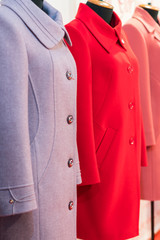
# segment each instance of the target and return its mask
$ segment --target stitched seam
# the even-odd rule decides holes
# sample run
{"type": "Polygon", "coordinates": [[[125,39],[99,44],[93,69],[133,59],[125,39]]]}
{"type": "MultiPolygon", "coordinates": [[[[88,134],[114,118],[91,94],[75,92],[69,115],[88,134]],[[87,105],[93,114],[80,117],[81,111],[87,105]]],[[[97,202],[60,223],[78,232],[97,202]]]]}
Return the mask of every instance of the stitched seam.
{"type": "Polygon", "coordinates": [[[37,208],[38,214],[38,224],[37,233],[39,237],[38,239],[40,239],[40,235],[41,237],[40,232],[40,206],[39,208],[40,203],[39,198],[40,194],[39,193],[38,178],[38,161],[37,154],[36,141],[34,141],[34,148],[35,152],[36,166],[36,188],[37,194],[36,192],[37,196],[37,202],[38,210],[37,208]]]}
{"type": "Polygon", "coordinates": [[[0,188],[0,191],[4,190],[13,189],[21,188],[35,185],[33,183],[31,184],[20,185],[14,186],[9,186],[0,188]]]}
{"type": "MultiPolygon", "coordinates": [[[[54,40],[52,39],[46,34],[42,28],[39,27],[41,26],[38,26],[36,22],[34,20],[29,14],[30,13],[27,13],[31,19],[35,24],[44,34],[51,42],[55,44],[58,43],[57,39],[55,38],[50,34],[52,38],[53,37],[56,41],[52,41],[54,40]]],[[[15,10],[8,6],[4,4],[0,6],[4,6],[8,8],[13,12],[24,22],[26,22],[24,20],[15,10]]],[[[26,12],[24,8],[21,6],[25,12],[26,12]]]]}
{"type": "MultiPolygon", "coordinates": [[[[104,155],[103,160],[101,160],[99,167],[99,171],[101,169],[103,162],[104,162],[107,155],[110,149],[113,144],[114,141],[117,134],[117,131],[111,128],[110,129],[114,130],[113,136],[112,137],[109,143],[106,153],[104,155]]],[[[98,149],[99,151],[99,148],[101,152],[101,147],[104,147],[102,145],[103,141],[107,136],[109,128],[108,128],[105,133],[98,149]]],[[[96,154],[98,153],[97,151],[96,154]]]]}
{"type": "Polygon", "coordinates": [[[32,145],[39,131],[40,121],[40,110],[38,104],[38,100],[36,99],[38,99],[36,95],[36,91],[34,89],[34,85],[31,79],[31,76],[29,72],[28,77],[30,83],[34,98],[35,101],[38,114],[38,123],[36,133],[31,142],[30,143],[30,147],[32,145]]]}
{"type": "MultiPolygon", "coordinates": [[[[10,188],[9,191],[11,195],[14,199],[16,202],[21,202],[19,203],[31,201],[35,200],[35,197],[29,199],[23,200],[18,199],[20,200],[18,200],[15,196],[11,190],[10,188]]],[[[24,198],[27,198],[31,196],[34,196],[34,193],[27,196],[22,197],[24,198]]]]}

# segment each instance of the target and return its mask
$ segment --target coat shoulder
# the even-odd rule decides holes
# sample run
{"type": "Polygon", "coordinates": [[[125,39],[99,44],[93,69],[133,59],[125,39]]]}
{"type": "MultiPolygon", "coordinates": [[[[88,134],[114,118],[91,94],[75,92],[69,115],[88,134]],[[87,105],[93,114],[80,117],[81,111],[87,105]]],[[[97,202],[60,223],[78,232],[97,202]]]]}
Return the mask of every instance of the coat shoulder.
{"type": "Polygon", "coordinates": [[[146,32],[147,34],[147,32],[144,27],[144,25],[140,22],[142,21],[140,21],[135,18],[133,18],[129,19],[125,24],[124,23],[123,30],[126,31],[126,29],[130,29],[131,31],[139,33],[141,35],[142,35],[146,32]]]}
{"type": "Polygon", "coordinates": [[[65,26],[67,30],[71,36],[71,40],[72,42],[73,38],[77,40],[78,41],[87,42],[86,39],[86,38],[88,34],[88,30],[84,24],[79,20],[77,19],[75,19],[69,23],[65,26]]]}
{"type": "Polygon", "coordinates": [[[136,19],[132,18],[134,19],[130,19],[125,25],[124,23],[123,30],[125,33],[130,43],[131,39],[134,41],[135,41],[135,40],[140,43],[141,42],[143,42],[144,45],[145,40],[145,36],[147,33],[147,32],[144,27],[142,23],[136,19]]]}
{"type": "Polygon", "coordinates": [[[22,35],[23,30],[24,26],[23,22],[17,14],[11,9],[5,6],[1,6],[0,9],[0,35],[4,35],[5,31],[7,33],[11,32],[10,33],[11,36],[13,34],[18,36],[22,35]]]}

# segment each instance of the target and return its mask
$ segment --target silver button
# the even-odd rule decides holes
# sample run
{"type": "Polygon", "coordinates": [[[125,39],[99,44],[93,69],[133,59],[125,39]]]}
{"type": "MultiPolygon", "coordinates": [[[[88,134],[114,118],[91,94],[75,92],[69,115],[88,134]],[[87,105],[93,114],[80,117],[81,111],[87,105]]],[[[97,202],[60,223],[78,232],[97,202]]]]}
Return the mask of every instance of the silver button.
{"type": "Polygon", "coordinates": [[[68,161],[68,166],[70,169],[73,165],[73,161],[74,162],[72,158],[71,157],[68,161]]]}
{"type": "Polygon", "coordinates": [[[12,199],[10,199],[9,203],[12,204],[14,203],[14,200],[12,199]]]}
{"type": "Polygon", "coordinates": [[[68,124],[72,124],[73,122],[73,116],[71,115],[70,114],[67,118],[67,120],[68,124]]]}
{"type": "Polygon", "coordinates": [[[123,40],[121,40],[124,45],[125,41],[122,39],[123,40]]]}
{"type": "Polygon", "coordinates": [[[70,80],[73,78],[71,71],[67,71],[66,74],[67,79],[70,80]]]}
{"type": "Polygon", "coordinates": [[[74,205],[74,203],[75,202],[71,201],[69,203],[68,209],[69,207],[69,210],[72,210],[74,205]]]}

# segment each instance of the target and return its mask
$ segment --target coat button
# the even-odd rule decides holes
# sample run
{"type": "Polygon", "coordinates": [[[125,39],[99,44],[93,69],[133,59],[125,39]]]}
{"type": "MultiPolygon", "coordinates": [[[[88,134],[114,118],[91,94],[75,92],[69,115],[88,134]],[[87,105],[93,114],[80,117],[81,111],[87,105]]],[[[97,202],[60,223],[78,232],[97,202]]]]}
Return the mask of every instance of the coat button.
{"type": "Polygon", "coordinates": [[[9,203],[12,204],[14,203],[14,200],[12,199],[10,199],[9,203]]]}
{"type": "Polygon", "coordinates": [[[70,114],[67,118],[67,120],[68,124],[72,124],[73,122],[73,116],[71,115],[70,114]]]}
{"type": "Polygon", "coordinates": [[[133,102],[129,102],[128,106],[130,110],[133,110],[134,106],[134,103],[133,102]]]}
{"type": "Polygon", "coordinates": [[[70,169],[73,165],[73,159],[69,159],[68,162],[68,166],[70,169]]]}
{"type": "Polygon", "coordinates": [[[129,65],[127,69],[130,74],[133,72],[133,68],[130,64],[130,67],[129,65]]]}
{"type": "Polygon", "coordinates": [[[69,206],[69,210],[72,210],[73,209],[73,205],[74,205],[73,201],[70,201],[69,204],[68,208],[69,206]]]}
{"type": "Polygon", "coordinates": [[[73,78],[71,71],[67,71],[66,74],[67,79],[70,80],[73,78]]]}
{"type": "Polygon", "coordinates": [[[132,136],[129,140],[129,144],[132,145],[136,144],[135,143],[135,141],[133,137],[132,136]]]}

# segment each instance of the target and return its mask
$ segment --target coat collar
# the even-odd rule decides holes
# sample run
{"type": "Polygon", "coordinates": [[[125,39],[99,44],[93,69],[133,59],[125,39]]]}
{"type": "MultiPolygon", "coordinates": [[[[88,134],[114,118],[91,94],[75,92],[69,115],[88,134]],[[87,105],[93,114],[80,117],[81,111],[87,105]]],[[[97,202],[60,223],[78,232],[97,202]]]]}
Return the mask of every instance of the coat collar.
{"type": "Polygon", "coordinates": [[[27,26],[35,35],[44,46],[49,49],[53,48],[64,37],[70,46],[71,42],[68,34],[64,26],[63,25],[62,18],[60,12],[51,6],[46,2],[44,2],[44,11],[43,11],[36,6],[31,0],[2,0],[1,5],[9,8],[17,14],[27,26]]]}
{"type": "Polygon", "coordinates": [[[126,49],[125,46],[125,44],[123,38],[124,38],[122,34],[122,24],[119,18],[115,12],[113,12],[113,14],[111,22],[111,26],[108,24],[96,13],[88,6],[85,4],[81,3],[79,6],[78,13],[77,11],[76,19],[80,20],[88,29],[94,36],[101,45],[109,52],[112,47],[112,46],[116,44],[118,40],[123,48],[126,49]]]}
{"type": "Polygon", "coordinates": [[[136,7],[136,8],[132,17],[140,21],[144,26],[149,33],[153,33],[155,38],[160,41],[160,27],[157,22],[153,19],[147,11],[140,7],[136,7]]]}

